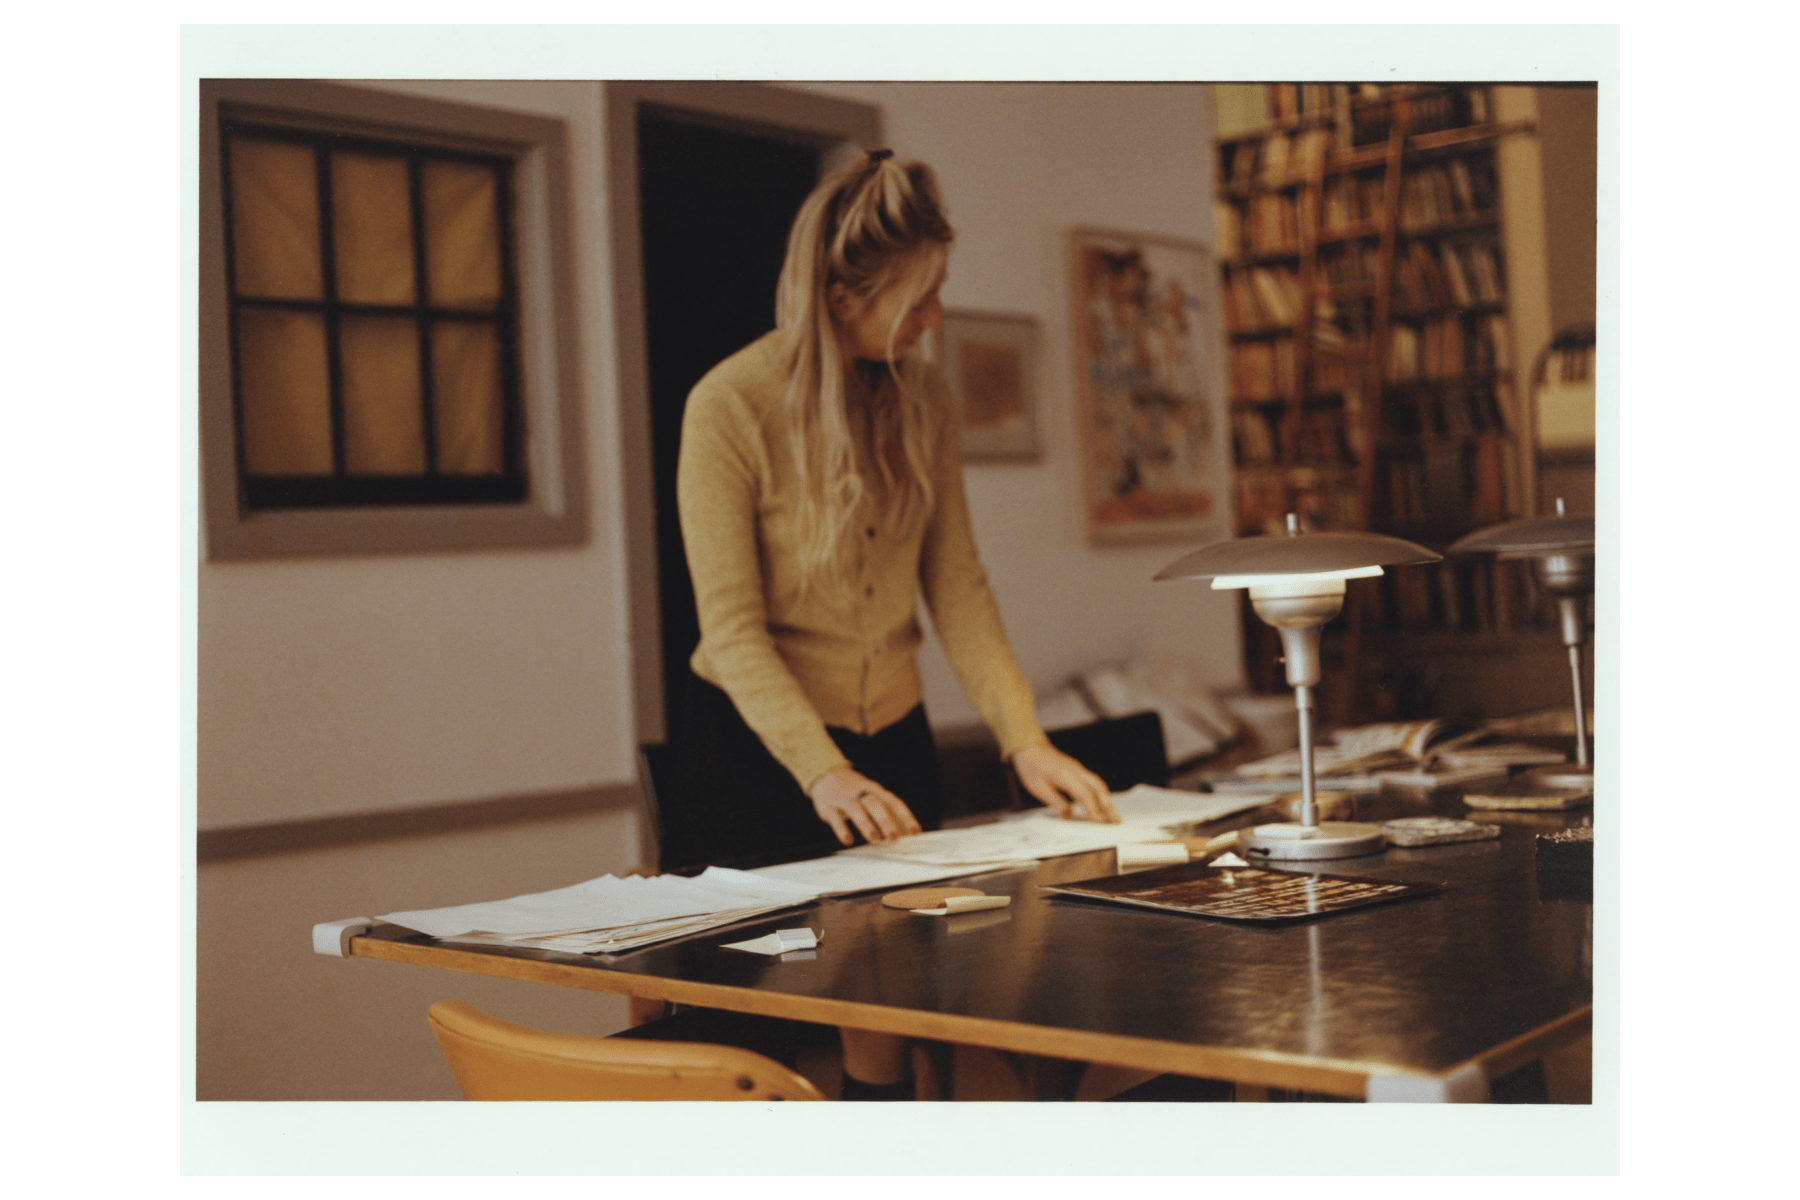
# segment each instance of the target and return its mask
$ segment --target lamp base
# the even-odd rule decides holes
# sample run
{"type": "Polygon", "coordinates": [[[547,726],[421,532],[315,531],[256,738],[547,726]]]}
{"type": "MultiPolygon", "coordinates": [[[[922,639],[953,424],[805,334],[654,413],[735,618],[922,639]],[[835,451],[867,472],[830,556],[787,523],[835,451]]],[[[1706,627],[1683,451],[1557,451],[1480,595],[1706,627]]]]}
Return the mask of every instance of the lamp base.
{"type": "Polygon", "coordinates": [[[1380,826],[1366,823],[1326,821],[1312,827],[1291,823],[1261,825],[1240,831],[1238,837],[1238,849],[1248,860],[1320,860],[1366,856],[1382,852],[1386,844],[1380,826]]]}
{"type": "Polygon", "coordinates": [[[1534,767],[1523,772],[1523,777],[1533,784],[1549,788],[1581,789],[1591,793],[1593,789],[1592,766],[1565,763],[1534,767]]]}

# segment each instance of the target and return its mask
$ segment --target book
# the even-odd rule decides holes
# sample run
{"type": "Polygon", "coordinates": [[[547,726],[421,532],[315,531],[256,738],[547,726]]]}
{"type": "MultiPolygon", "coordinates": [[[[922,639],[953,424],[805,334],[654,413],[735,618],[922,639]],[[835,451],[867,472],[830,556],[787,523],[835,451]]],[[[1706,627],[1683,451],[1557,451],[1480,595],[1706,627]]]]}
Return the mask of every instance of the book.
{"type": "MultiPolygon", "coordinates": [[[[1380,784],[1407,787],[1439,787],[1505,777],[1512,766],[1564,761],[1565,755],[1553,750],[1507,741],[1483,722],[1443,718],[1419,721],[1379,723],[1338,731],[1332,742],[1314,747],[1314,772],[1320,787],[1344,790],[1342,780],[1368,777],[1380,784]]],[[[1295,748],[1238,766],[1236,775],[1245,780],[1298,780],[1301,753],[1295,748]]],[[[1212,780],[1216,791],[1223,780],[1212,780]]]]}

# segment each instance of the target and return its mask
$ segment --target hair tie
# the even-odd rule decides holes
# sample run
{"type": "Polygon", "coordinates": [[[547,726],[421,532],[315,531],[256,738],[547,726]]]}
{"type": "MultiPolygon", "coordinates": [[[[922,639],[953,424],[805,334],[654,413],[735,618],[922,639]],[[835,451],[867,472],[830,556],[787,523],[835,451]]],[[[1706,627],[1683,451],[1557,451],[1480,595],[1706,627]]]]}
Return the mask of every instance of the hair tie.
{"type": "Polygon", "coordinates": [[[892,157],[893,153],[892,149],[880,149],[868,152],[868,166],[874,166],[887,159],[892,157]]]}

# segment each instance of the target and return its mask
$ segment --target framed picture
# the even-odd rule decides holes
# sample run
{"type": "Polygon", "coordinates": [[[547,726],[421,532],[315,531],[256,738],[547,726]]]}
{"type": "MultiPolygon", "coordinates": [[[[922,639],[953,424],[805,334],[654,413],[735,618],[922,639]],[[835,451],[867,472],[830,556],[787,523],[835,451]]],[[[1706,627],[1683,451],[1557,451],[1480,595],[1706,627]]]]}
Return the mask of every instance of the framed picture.
{"type": "Polygon", "coordinates": [[[963,458],[975,461],[1034,460],[1040,455],[1036,417],[1037,377],[1037,325],[1030,317],[947,309],[940,335],[939,360],[961,415],[963,458]]]}
{"type": "Polygon", "coordinates": [[[1090,540],[1104,542],[1188,539],[1221,532],[1228,513],[1229,468],[1223,446],[1222,399],[1216,387],[1214,307],[1218,286],[1212,254],[1205,245],[1172,239],[1091,229],[1073,231],[1073,321],[1087,520],[1090,540]]]}

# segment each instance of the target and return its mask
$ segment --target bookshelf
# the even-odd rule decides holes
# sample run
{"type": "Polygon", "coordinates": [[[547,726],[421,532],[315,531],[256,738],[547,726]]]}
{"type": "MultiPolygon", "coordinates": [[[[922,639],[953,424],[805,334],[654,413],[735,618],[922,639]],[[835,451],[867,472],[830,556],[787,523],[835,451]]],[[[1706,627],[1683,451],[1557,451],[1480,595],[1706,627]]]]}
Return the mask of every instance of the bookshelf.
{"type": "MultiPolygon", "coordinates": [[[[1522,190],[1503,186],[1519,160],[1508,144],[1532,133],[1532,120],[1496,109],[1504,89],[1478,85],[1263,84],[1219,86],[1216,220],[1240,537],[1278,532],[1286,512],[1298,512],[1308,529],[1367,529],[1405,537],[1440,551],[1468,531],[1534,511],[1531,418],[1519,399],[1531,386],[1517,350],[1537,329],[1518,329],[1518,284],[1509,268],[1508,206],[1522,190]]],[[[1433,715],[1444,691],[1406,666],[1424,648],[1502,659],[1522,645],[1548,638],[1548,608],[1519,564],[1457,560],[1388,573],[1375,586],[1352,588],[1343,619],[1328,628],[1327,652],[1338,694],[1323,697],[1326,718],[1337,724],[1433,715]]],[[[1253,688],[1280,690],[1279,642],[1245,609],[1246,663],[1253,688]]]]}

